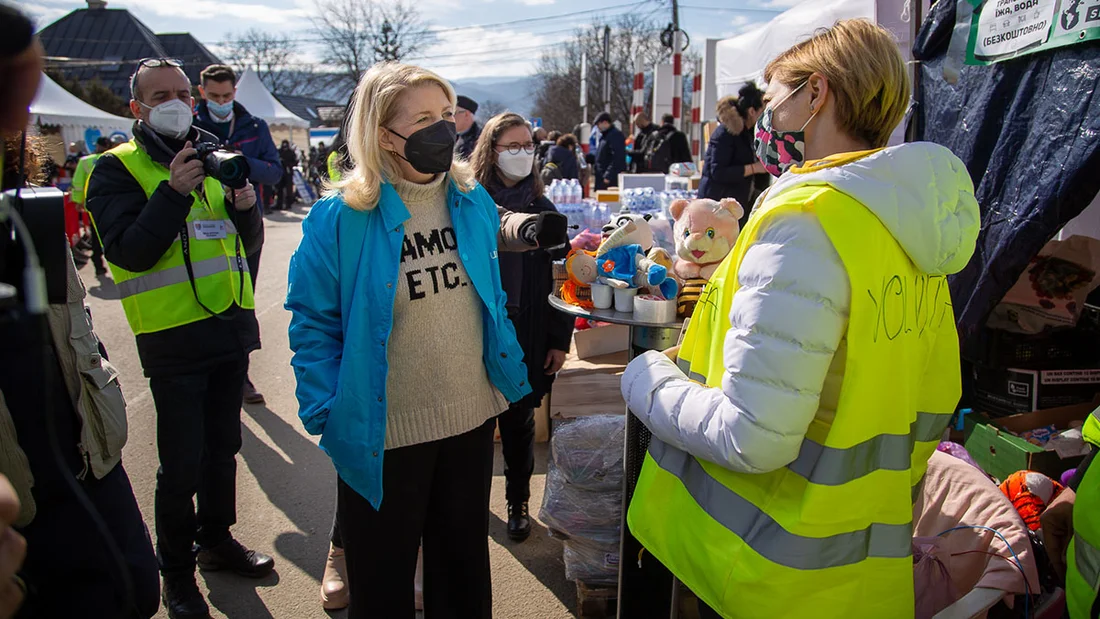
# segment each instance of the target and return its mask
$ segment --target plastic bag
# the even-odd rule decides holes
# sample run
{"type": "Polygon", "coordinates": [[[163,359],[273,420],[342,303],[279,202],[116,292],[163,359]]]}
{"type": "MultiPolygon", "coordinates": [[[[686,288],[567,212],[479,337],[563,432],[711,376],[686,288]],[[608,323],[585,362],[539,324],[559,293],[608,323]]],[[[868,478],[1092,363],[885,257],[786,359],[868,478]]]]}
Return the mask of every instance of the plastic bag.
{"type": "Polygon", "coordinates": [[[952,581],[945,564],[951,559],[941,547],[942,540],[938,538],[914,538],[912,543],[914,567],[915,619],[929,619],[958,600],[959,596],[952,581]]]}
{"type": "Polygon", "coordinates": [[[1100,283],[1100,240],[1074,235],[1063,241],[1051,240],[1031,261],[1022,275],[991,314],[988,326],[1019,333],[1040,333],[1047,329],[1076,325],[1083,309],[1086,298],[1100,283]]]}
{"type": "Polygon", "coordinates": [[[622,494],[620,490],[607,490],[597,491],[585,489],[569,483],[551,458],[546,477],[546,484],[539,519],[549,528],[564,535],[568,538],[581,537],[601,542],[618,543],[622,513],[622,494]]]}
{"type": "Polygon", "coordinates": [[[622,487],[625,425],[625,415],[595,415],[575,419],[556,427],[552,443],[552,458],[566,482],[580,488],[592,490],[620,491],[622,487]]]}
{"type": "Polygon", "coordinates": [[[563,542],[563,558],[565,565],[565,575],[567,580],[584,582],[588,584],[615,584],[618,578],[619,560],[619,543],[617,539],[612,543],[594,541],[581,538],[571,538],[563,542]]]}

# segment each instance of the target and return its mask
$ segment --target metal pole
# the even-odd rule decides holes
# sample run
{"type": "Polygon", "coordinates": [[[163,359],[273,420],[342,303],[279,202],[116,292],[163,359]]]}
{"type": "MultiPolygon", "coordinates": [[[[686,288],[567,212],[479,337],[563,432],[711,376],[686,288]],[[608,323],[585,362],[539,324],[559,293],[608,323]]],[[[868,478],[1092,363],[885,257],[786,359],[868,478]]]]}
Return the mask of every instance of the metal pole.
{"type": "Polygon", "coordinates": [[[643,56],[640,52],[636,57],[635,62],[635,70],[633,88],[633,96],[630,121],[632,133],[637,129],[634,125],[634,117],[644,111],[644,63],[643,56]]]}
{"type": "Polygon", "coordinates": [[[673,79],[672,112],[676,126],[679,128],[682,112],[683,81],[682,76],[682,51],[683,47],[679,23],[678,0],[672,0],[672,22],[673,34],[672,39],[673,79]]]}
{"type": "Polygon", "coordinates": [[[605,112],[611,113],[611,82],[610,59],[610,26],[605,26],[603,44],[604,76],[604,90],[605,112]]]}
{"type": "MultiPolygon", "coordinates": [[[[583,53],[581,61],[580,97],[580,103],[583,110],[583,123],[588,124],[588,108],[587,85],[587,53],[583,53]]],[[[580,139],[581,139],[581,136],[576,136],[580,139]]]]}

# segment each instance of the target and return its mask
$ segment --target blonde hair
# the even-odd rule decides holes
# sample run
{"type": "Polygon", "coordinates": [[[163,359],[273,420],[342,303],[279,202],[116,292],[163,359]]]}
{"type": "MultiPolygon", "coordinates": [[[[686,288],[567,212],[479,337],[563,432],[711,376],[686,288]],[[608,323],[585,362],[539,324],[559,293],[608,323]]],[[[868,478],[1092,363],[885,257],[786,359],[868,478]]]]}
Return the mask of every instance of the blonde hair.
{"type": "Polygon", "coordinates": [[[781,54],[765,68],[764,80],[770,83],[774,78],[792,89],[801,85],[815,72],[827,77],[830,91],[834,93],[837,120],[841,128],[854,137],[866,141],[876,148],[885,146],[894,130],[902,120],[909,104],[910,86],[905,64],[893,35],[883,28],[864,19],[839,20],[832,28],[819,30],[813,37],[790,48],[781,54]]]}
{"type": "MultiPolygon", "coordinates": [[[[376,64],[364,73],[357,86],[347,113],[347,158],[350,169],[340,180],[327,183],[327,195],[341,192],[348,207],[357,210],[371,210],[377,206],[383,183],[402,178],[399,160],[394,154],[383,150],[378,140],[381,129],[391,124],[397,115],[400,95],[409,88],[424,85],[436,85],[444,91],[452,105],[456,105],[456,95],[451,85],[437,74],[417,66],[390,62],[376,64]]],[[[456,159],[452,164],[449,174],[459,191],[467,192],[476,185],[472,172],[466,164],[456,159]]]]}
{"type": "Polygon", "coordinates": [[[719,121],[722,122],[727,118],[730,112],[738,112],[738,105],[739,101],[737,97],[731,95],[719,99],[716,105],[716,115],[719,121]]]}

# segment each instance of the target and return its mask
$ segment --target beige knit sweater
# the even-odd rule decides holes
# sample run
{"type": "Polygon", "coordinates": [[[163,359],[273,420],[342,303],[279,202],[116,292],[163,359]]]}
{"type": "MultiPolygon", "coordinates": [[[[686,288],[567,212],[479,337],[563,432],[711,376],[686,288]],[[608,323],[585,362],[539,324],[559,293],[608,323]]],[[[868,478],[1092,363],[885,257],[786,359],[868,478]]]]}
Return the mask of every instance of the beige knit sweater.
{"type": "Polygon", "coordinates": [[[481,302],[459,257],[458,246],[446,200],[448,182],[445,174],[424,186],[398,180],[393,184],[412,216],[406,223],[388,353],[389,369],[387,384],[388,403],[385,448],[391,449],[443,439],[470,431],[507,408],[507,402],[490,382],[483,361],[483,334],[481,302]]]}

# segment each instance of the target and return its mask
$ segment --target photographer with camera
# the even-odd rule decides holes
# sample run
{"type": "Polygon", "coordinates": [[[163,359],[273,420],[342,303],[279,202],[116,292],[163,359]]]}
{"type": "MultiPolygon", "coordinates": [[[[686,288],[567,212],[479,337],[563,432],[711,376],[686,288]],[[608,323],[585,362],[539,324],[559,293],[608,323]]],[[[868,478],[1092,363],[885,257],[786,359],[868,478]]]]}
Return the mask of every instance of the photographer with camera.
{"type": "MultiPolygon", "coordinates": [[[[265,120],[250,114],[246,108],[235,99],[237,91],[237,76],[231,67],[220,64],[206,66],[200,74],[201,84],[199,90],[202,97],[195,109],[195,126],[215,135],[230,149],[241,154],[247,159],[249,167],[249,181],[255,184],[258,195],[258,206],[262,214],[265,203],[265,186],[282,186],[284,172],[280,154],[276,149],[270,130],[265,120]]],[[[244,402],[252,404],[261,404],[265,401],[263,396],[247,376],[244,391],[244,402]]],[[[260,251],[246,256],[254,289],[259,268],[260,251]]]]}
{"type": "Polygon", "coordinates": [[[191,86],[178,60],[153,58],[142,60],[132,77],[130,109],[136,118],[132,140],[106,153],[97,163],[89,182],[87,207],[94,220],[128,320],[137,338],[138,352],[151,389],[157,413],[158,470],[155,503],[155,523],[165,605],[171,618],[208,617],[208,607],[195,583],[196,545],[198,565],[205,570],[228,570],[247,577],[263,577],[273,571],[274,558],[245,548],[229,534],[235,520],[236,455],[241,446],[240,414],[249,353],[259,347],[259,333],[246,257],[260,251],[264,230],[254,188],[247,182],[248,164],[242,156],[217,150],[215,137],[192,126],[191,86]],[[200,497],[197,514],[192,499],[200,497]]]}

